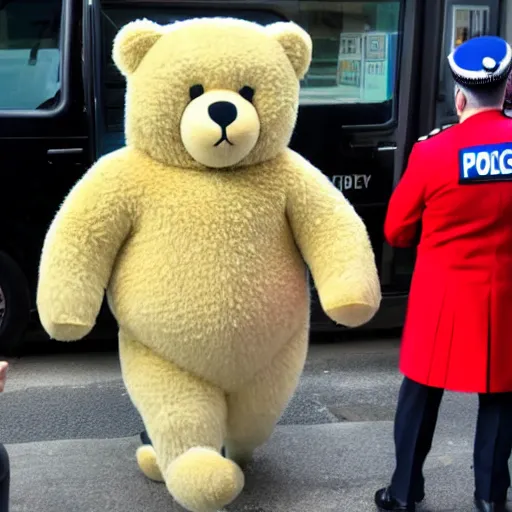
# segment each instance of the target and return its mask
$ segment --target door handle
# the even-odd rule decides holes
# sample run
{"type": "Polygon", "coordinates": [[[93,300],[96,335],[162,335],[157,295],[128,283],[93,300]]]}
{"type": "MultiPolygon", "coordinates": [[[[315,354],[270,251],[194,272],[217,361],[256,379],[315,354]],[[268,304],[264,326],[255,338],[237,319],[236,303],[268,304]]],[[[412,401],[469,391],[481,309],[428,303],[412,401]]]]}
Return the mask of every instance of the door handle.
{"type": "Polygon", "coordinates": [[[379,144],[376,149],[380,152],[387,151],[393,151],[397,149],[397,144],[391,143],[387,144],[383,144],[381,145],[379,144]]]}
{"type": "Polygon", "coordinates": [[[82,154],[84,150],[82,149],[84,148],[58,148],[54,149],[48,149],[47,152],[48,157],[49,156],[66,155],[73,155],[82,154]]]}
{"type": "Polygon", "coordinates": [[[49,164],[51,165],[59,163],[59,165],[63,164],[70,165],[82,165],[84,150],[83,148],[52,148],[47,150],[47,159],[49,164]]]}
{"type": "Polygon", "coordinates": [[[392,142],[370,142],[368,143],[362,143],[358,144],[350,143],[349,144],[352,149],[372,149],[380,152],[387,151],[393,151],[397,149],[397,144],[392,142]]]}

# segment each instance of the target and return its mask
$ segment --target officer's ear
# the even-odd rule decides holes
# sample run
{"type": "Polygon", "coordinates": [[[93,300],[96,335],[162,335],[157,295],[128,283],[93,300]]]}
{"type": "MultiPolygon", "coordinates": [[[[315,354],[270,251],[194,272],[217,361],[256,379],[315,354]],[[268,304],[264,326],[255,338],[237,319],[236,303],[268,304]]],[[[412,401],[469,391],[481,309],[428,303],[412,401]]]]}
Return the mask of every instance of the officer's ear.
{"type": "Polygon", "coordinates": [[[460,116],[466,107],[467,103],[467,99],[463,92],[458,88],[456,89],[455,98],[455,104],[457,112],[457,116],[458,114],[460,116]]]}

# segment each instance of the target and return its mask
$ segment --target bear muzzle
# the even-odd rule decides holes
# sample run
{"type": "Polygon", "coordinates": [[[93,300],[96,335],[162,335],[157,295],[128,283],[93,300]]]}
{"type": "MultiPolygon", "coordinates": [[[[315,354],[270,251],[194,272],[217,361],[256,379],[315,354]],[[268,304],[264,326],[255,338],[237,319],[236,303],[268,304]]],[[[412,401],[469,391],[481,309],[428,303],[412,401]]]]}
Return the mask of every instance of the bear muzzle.
{"type": "Polygon", "coordinates": [[[201,164],[213,168],[230,167],[236,165],[250,153],[258,141],[260,130],[260,121],[256,110],[252,103],[238,93],[228,90],[214,90],[202,94],[191,101],[186,108],[181,119],[181,137],[185,148],[192,158],[201,164]]]}

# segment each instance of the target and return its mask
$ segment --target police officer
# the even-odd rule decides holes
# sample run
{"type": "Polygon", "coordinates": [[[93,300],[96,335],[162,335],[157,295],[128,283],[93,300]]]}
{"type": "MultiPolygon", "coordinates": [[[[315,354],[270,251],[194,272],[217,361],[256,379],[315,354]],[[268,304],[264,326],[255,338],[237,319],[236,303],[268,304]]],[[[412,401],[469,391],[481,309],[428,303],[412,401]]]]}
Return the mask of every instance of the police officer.
{"type": "Polygon", "coordinates": [[[385,224],[385,236],[393,247],[413,246],[421,223],[421,232],[400,353],[400,369],[404,376],[398,399],[394,431],[396,466],[389,486],[376,492],[375,501],[380,510],[415,511],[415,505],[424,499],[423,464],[431,448],[439,408],[444,390],[479,393],[479,407],[474,448],[474,503],[478,511],[505,511],[507,492],[510,482],[508,462],[512,446],[512,121],[503,114],[506,81],[512,66],[512,50],[506,42],[497,37],[483,36],[464,42],[447,57],[456,84],[455,101],[459,124],[434,130],[414,145],[405,173],[391,197],[385,224]]]}

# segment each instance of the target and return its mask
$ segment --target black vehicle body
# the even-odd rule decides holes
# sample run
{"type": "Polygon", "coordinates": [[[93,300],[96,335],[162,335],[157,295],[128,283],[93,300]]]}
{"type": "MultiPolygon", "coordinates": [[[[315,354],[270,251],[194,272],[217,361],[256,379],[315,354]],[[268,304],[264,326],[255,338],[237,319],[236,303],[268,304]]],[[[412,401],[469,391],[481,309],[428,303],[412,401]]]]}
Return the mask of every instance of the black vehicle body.
{"type": "MultiPolygon", "coordinates": [[[[398,327],[402,325],[414,261],[414,250],[395,250],[386,245],[383,236],[383,223],[390,194],[404,170],[411,147],[417,138],[438,126],[455,122],[452,97],[453,85],[446,69],[446,57],[454,43],[454,32],[460,32],[457,0],[331,1],[271,0],[181,0],[0,0],[0,207],[2,222],[0,237],[0,255],[8,260],[10,271],[3,270],[0,257],[0,287],[9,298],[5,300],[4,322],[0,327],[0,353],[18,346],[27,322],[29,309],[33,321],[30,336],[39,331],[35,299],[40,253],[47,229],[63,199],[75,183],[99,157],[123,144],[124,82],[110,59],[112,39],[118,29],[128,21],[144,17],[163,23],[178,19],[200,16],[236,16],[264,23],[285,19],[299,22],[320,18],[327,31],[347,23],[372,23],[372,11],[385,4],[381,16],[397,26],[390,29],[388,52],[394,52],[393,71],[388,71],[389,98],[379,101],[346,101],[334,98],[324,102],[321,95],[306,97],[301,103],[298,121],[291,146],[324,172],[345,194],[365,221],[370,234],[380,274],[383,296],[382,308],[368,327],[398,327]],[[12,41],[7,38],[7,50],[19,48],[29,51],[27,65],[37,65],[38,58],[54,59],[45,48],[57,47],[59,61],[56,93],[40,104],[21,108],[2,105],[2,66],[7,54],[2,52],[2,12],[8,12],[7,20],[11,25],[12,41]],[[42,5],[48,5],[46,21],[34,19],[32,25],[40,23],[39,42],[22,35],[17,39],[15,18],[42,5]]],[[[464,0],[470,16],[464,38],[474,34],[476,22],[485,33],[503,34],[512,9],[510,0],[464,0]]],[[[323,313],[314,294],[312,317],[312,330],[338,329],[323,313]]],[[[105,306],[93,335],[115,334],[113,320],[105,306]]],[[[333,65],[320,57],[308,80],[322,88],[323,72],[333,65]]],[[[318,48],[332,43],[332,36],[318,37],[318,48]]],[[[347,34],[347,47],[360,36],[347,34]]]]}

